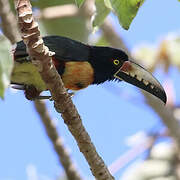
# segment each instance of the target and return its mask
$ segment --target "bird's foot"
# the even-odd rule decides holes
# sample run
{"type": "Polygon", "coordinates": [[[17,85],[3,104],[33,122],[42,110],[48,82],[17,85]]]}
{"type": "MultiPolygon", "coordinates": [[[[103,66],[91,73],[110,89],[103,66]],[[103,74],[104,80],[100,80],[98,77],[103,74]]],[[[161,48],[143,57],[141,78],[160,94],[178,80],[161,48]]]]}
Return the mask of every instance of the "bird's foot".
{"type": "Polygon", "coordinates": [[[26,98],[29,100],[34,100],[39,97],[41,92],[37,90],[34,86],[30,85],[24,85],[25,87],[24,93],[26,98]]]}
{"type": "Polygon", "coordinates": [[[40,93],[34,86],[21,84],[11,84],[11,85],[10,87],[17,90],[24,90],[25,96],[28,100],[33,100],[40,99],[38,100],[43,99],[49,99],[52,97],[50,96],[41,96],[39,95],[40,93]]]}

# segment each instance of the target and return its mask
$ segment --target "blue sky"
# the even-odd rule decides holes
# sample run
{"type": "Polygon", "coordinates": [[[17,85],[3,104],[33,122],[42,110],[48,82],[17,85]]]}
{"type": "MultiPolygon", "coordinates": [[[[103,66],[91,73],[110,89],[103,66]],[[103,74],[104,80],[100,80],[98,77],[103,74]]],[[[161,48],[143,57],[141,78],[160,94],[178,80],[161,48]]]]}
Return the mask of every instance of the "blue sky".
{"type": "MultiPolygon", "coordinates": [[[[106,83],[103,85],[90,87],[77,93],[73,100],[83,120],[83,122],[93,141],[99,153],[102,157],[107,165],[111,164],[115,160],[129,148],[124,144],[127,137],[141,130],[148,130],[155,126],[159,120],[158,116],[148,107],[142,103],[143,98],[137,89],[125,83],[106,83]],[[128,93],[137,99],[139,98],[140,102],[127,100],[122,96],[122,92],[128,93]]],[[[24,98],[23,92],[13,93],[9,89],[6,93],[5,100],[0,102],[1,115],[0,138],[1,145],[0,152],[0,180],[23,180],[27,179],[27,169],[33,165],[41,176],[45,175],[50,178],[55,179],[62,170],[59,164],[58,159],[49,140],[46,135],[43,127],[34,109],[32,102],[28,101],[24,98]]],[[[118,33],[120,33],[127,45],[131,49],[142,42],[153,43],[157,43],[159,39],[171,32],[179,31],[179,21],[180,3],[176,0],[157,0],[147,0],[141,8],[128,31],[123,30],[118,24],[118,20],[114,18],[114,25],[118,33]]],[[[56,123],[59,132],[63,137],[66,147],[70,148],[72,158],[76,163],[81,173],[86,177],[91,176],[89,168],[81,153],[80,153],[74,140],[60,117],[53,108],[53,102],[48,102],[48,106],[52,117],[56,123]]],[[[178,83],[178,73],[176,69],[171,69],[169,74],[173,77],[174,82],[178,83]]],[[[156,75],[162,83],[163,81],[163,76],[158,76],[157,72],[156,75]]],[[[121,171],[114,176],[117,178],[121,176],[121,171]]],[[[176,89],[178,93],[180,87],[177,84],[176,89]]],[[[179,96],[177,93],[177,100],[179,96]]],[[[46,178],[40,177],[44,180],[46,178]]]]}

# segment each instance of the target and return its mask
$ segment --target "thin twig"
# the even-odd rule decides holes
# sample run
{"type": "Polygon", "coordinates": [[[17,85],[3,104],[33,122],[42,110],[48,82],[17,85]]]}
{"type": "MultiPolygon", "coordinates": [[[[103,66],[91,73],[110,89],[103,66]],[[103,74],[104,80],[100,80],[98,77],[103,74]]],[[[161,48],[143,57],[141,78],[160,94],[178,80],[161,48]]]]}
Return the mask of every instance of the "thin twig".
{"type": "MultiPolygon", "coordinates": [[[[145,97],[146,99],[146,103],[157,113],[169,130],[169,132],[176,141],[178,145],[179,149],[180,147],[180,126],[178,120],[174,117],[173,113],[168,107],[161,103],[156,99],[149,94],[143,91],[141,91],[145,97]]],[[[126,47],[125,43],[122,40],[118,34],[114,30],[112,27],[112,26],[108,20],[106,20],[103,25],[102,27],[102,31],[103,31],[105,37],[111,45],[117,48],[124,48],[129,55],[130,53],[126,47]]]]}
{"type": "Polygon", "coordinates": [[[139,144],[134,147],[128,151],[126,152],[122,155],[115,161],[109,166],[109,169],[112,174],[115,174],[116,173],[122,168],[133,160],[138,156],[146,151],[154,144],[155,138],[153,137],[148,137],[146,140],[139,144]]]}
{"type": "Polygon", "coordinates": [[[19,32],[17,26],[17,22],[15,17],[10,8],[9,1],[7,0],[0,0],[0,13],[2,29],[4,34],[11,42],[13,44],[19,40],[20,40],[20,37],[19,32]]]}
{"type": "Polygon", "coordinates": [[[83,126],[82,121],[71,99],[65,89],[62,82],[61,78],[57,72],[52,62],[51,56],[55,53],[49,51],[47,47],[43,44],[43,40],[40,36],[40,31],[39,31],[37,22],[34,21],[32,14],[31,4],[30,4],[29,0],[15,0],[15,7],[17,11],[20,29],[21,29],[22,37],[33,60],[33,61],[47,86],[50,91],[55,104],[56,110],[61,113],[62,116],[70,131],[76,140],[80,150],[83,154],[88,162],[92,172],[96,179],[101,180],[110,180],[114,179],[108,170],[104,163],[102,159],[97,153],[95,147],[92,143],[90,137],[83,126]]]}
{"type": "Polygon", "coordinates": [[[81,180],[81,178],[72,161],[70,157],[68,152],[64,146],[62,139],[58,134],[58,133],[54,124],[48,112],[44,102],[39,100],[35,100],[37,101],[34,101],[35,108],[38,113],[46,131],[46,132],[52,143],[56,152],[58,155],[60,163],[62,164],[65,170],[68,180],[81,180]]]}

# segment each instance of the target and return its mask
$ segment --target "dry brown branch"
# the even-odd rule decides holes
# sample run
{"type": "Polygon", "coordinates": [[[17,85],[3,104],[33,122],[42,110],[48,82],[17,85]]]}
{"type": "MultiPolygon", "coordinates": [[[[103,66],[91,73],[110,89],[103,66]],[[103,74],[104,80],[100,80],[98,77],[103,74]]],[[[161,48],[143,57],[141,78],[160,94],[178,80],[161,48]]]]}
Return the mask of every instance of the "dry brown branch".
{"type": "MultiPolygon", "coordinates": [[[[164,123],[168,128],[171,135],[176,141],[178,145],[179,149],[180,147],[180,126],[178,121],[174,116],[172,111],[166,106],[165,106],[156,99],[149,94],[143,91],[142,92],[146,99],[146,103],[157,113],[164,123]]],[[[117,48],[122,48],[126,50],[127,53],[128,51],[128,49],[127,49],[125,44],[120,37],[114,30],[112,27],[112,25],[106,20],[103,25],[102,28],[104,35],[108,42],[113,46],[117,48]]],[[[130,54],[129,52],[128,54],[130,54]]]]}
{"type": "Polygon", "coordinates": [[[59,136],[55,126],[48,112],[44,102],[39,100],[37,100],[33,102],[36,108],[35,108],[38,113],[46,131],[46,132],[52,143],[56,152],[58,155],[60,163],[62,164],[65,170],[68,180],[81,180],[81,178],[72,161],[70,157],[68,152],[64,146],[63,142],[60,136],[59,136]]]}
{"type": "Polygon", "coordinates": [[[0,0],[0,13],[2,29],[4,34],[11,42],[13,44],[19,40],[20,40],[20,37],[19,32],[17,28],[17,22],[15,17],[10,8],[9,1],[7,0],[0,0]]]}
{"type": "Polygon", "coordinates": [[[31,4],[30,4],[29,0],[14,0],[16,10],[17,10],[20,29],[22,34],[22,38],[27,46],[28,51],[32,58],[33,62],[36,66],[42,78],[50,91],[55,104],[56,110],[61,113],[62,116],[70,131],[76,140],[79,148],[85,157],[89,165],[94,176],[99,180],[110,180],[114,179],[109,172],[102,159],[97,153],[95,147],[92,143],[90,138],[83,125],[80,116],[77,111],[71,99],[65,89],[62,82],[61,78],[57,72],[52,62],[51,57],[53,54],[53,52],[50,52],[47,47],[43,44],[43,40],[40,36],[40,31],[39,31],[37,22],[34,21],[32,14],[31,4]]]}

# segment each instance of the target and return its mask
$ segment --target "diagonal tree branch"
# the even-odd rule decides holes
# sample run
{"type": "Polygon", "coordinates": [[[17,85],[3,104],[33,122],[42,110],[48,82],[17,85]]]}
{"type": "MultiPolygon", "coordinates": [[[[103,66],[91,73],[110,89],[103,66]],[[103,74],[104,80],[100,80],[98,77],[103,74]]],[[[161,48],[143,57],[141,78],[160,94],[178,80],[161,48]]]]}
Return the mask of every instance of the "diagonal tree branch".
{"type": "Polygon", "coordinates": [[[54,53],[49,51],[47,47],[43,44],[43,40],[40,36],[40,31],[39,31],[37,22],[35,22],[32,16],[32,12],[31,5],[29,0],[14,0],[16,10],[17,10],[20,29],[22,34],[22,38],[27,46],[28,51],[32,58],[34,63],[37,67],[37,68],[40,73],[42,78],[46,84],[51,93],[57,111],[60,112],[68,128],[76,140],[80,150],[83,154],[88,162],[92,172],[96,179],[101,180],[110,180],[114,179],[108,170],[104,163],[102,159],[97,153],[95,147],[92,143],[90,137],[83,126],[82,121],[71,99],[65,89],[63,85],[62,81],[53,64],[51,57],[54,53]]]}
{"type": "Polygon", "coordinates": [[[34,103],[36,110],[42,122],[43,123],[47,134],[53,144],[55,150],[58,155],[60,163],[62,164],[65,170],[68,180],[81,180],[81,178],[74,165],[70,157],[68,152],[64,146],[63,142],[60,136],[59,136],[55,126],[52,120],[51,119],[44,102],[39,100],[35,100],[34,103]]]}
{"type": "MultiPolygon", "coordinates": [[[[180,147],[180,126],[178,121],[174,116],[172,111],[166,106],[165,106],[153,97],[147,93],[143,91],[141,91],[145,97],[146,99],[146,103],[157,113],[164,123],[168,128],[171,135],[176,141],[177,142],[179,149],[180,147]]],[[[120,37],[114,30],[112,27],[111,23],[106,19],[102,27],[101,28],[105,37],[109,43],[113,46],[117,48],[124,48],[129,55],[130,53],[126,47],[126,46],[120,37]]]]}

